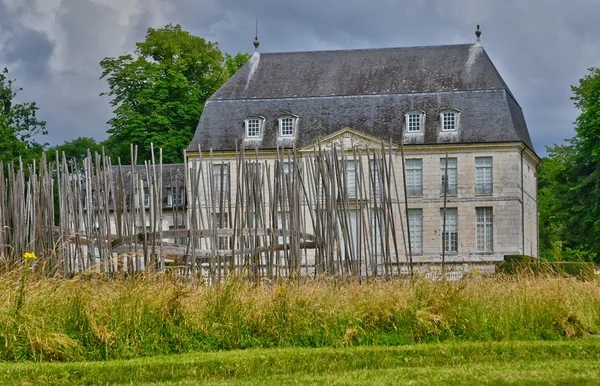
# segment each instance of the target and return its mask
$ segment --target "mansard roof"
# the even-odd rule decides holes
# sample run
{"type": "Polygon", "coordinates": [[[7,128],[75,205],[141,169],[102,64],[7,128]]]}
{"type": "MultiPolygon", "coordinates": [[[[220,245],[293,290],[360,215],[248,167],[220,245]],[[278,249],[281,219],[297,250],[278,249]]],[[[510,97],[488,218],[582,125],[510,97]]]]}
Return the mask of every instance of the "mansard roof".
{"type": "Polygon", "coordinates": [[[303,146],[313,143],[319,138],[346,128],[364,132],[369,135],[399,143],[404,129],[404,114],[412,110],[420,110],[426,113],[424,135],[416,137],[405,136],[405,143],[437,144],[443,143],[522,142],[533,149],[521,109],[480,43],[439,46],[256,54],[208,100],[188,151],[197,151],[199,146],[203,149],[231,150],[244,141],[244,120],[249,117],[264,117],[264,132],[258,147],[265,149],[277,147],[278,118],[285,115],[298,116],[296,145],[303,146]],[[439,113],[448,109],[460,110],[460,127],[456,135],[447,135],[440,130],[439,113]]]}

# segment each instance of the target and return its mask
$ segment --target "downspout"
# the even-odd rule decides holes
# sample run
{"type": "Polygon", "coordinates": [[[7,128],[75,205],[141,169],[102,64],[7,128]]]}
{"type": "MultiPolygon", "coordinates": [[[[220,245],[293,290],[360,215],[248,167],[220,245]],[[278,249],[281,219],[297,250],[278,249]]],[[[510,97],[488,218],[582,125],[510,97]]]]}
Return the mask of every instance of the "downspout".
{"type": "Polygon", "coordinates": [[[524,146],[521,152],[521,203],[522,209],[521,207],[522,233],[522,249],[521,254],[525,256],[525,219],[524,196],[524,173],[523,154],[525,150],[524,146]]]}

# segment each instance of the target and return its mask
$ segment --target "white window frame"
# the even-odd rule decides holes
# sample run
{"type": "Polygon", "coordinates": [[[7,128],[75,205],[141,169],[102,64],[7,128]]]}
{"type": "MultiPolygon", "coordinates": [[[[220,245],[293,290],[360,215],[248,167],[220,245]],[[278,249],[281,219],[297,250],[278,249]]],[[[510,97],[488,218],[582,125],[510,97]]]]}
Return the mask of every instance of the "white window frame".
{"type": "Polygon", "coordinates": [[[419,158],[415,158],[413,159],[406,159],[406,186],[407,196],[412,197],[422,196],[423,192],[423,160],[419,158]],[[417,161],[419,162],[412,162],[417,161]]]}
{"type": "Polygon", "coordinates": [[[184,204],[184,187],[167,187],[167,207],[171,208],[175,206],[176,207],[182,207],[184,204]]]}
{"type": "MultiPolygon", "coordinates": [[[[457,157],[448,157],[448,186],[447,195],[453,196],[457,195],[458,188],[457,171],[457,157]]],[[[444,189],[445,185],[444,182],[446,175],[446,157],[440,159],[440,195],[444,195],[444,189]]]]}
{"type": "Polygon", "coordinates": [[[277,222],[276,226],[274,225],[272,226],[276,229],[278,229],[284,232],[288,232],[287,236],[282,235],[278,236],[278,243],[280,244],[289,243],[290,221],[290,211],[278,211],[276,220],[277,222]]]}
{"type": "Polygon", "coordinates": [[[476,170],[475,181],[475,194],[482,195],[493,195],[493,157],[489,156],[483,156],[481,157],[475,157],[475,166],[476,170]]]}
{"type": "Polygon", "coordinates": [[[493,252],[493,238],[494,240],[493,231],[493,207],[476,207],[476,251],[482,253],[489,253],[493,252]]]}
{"type": "Polygon", "coordinates": [[[444,248],[446,253],[458,253],[458,239],[459,235],[458,220],[458,208],[446,208],[446,211],[442,208],[440,211],[440,233],[442,236],[442,251],[444,248]],[[446,217],[445,232],[444,231],[444,212],[446,213],[446,217]]]}
{"type": "Polygon", "coordinates": [[[143,203],[144,208],[149,208],[150,206],[150,202],[149,187],[144,187],[143,190],[143,198],[144,202],[143,203]]]}
{"type": "Polygon", "coordinates": [[[410,230],[410,234],[411,248],[412,254],[423,254],[423,210],[419,208],[414,209],[408,209],[408,226],[410,230]]]}
{"type": "Polygon", "coordinates": [[[406,134],[415,134],[422,133],[425,123],[425,113],[421,111],[412,111],[405,114],[406,128],[406,134]],[[415,123],[415,117],[418,117],[418,127],[415,123]]]}
{"type": "Polygon", "coordinates": [[[278,129],[279,137],[282,138],[287,139],[296,137],[297,118],[296,116],[290,115],[285,115],[287,116],[283,116],[278,119],[278,129]],[[289,120],[291,123],[291,133],[284,133],[284,121],[286,122],[289,120]]]}
{"type": "MultiPolygon", "coordinates": [[[[370,166],[371,176],[374,180],[374,186],[372,189],[372,195],[379,198],[381,196],[380,177],[381,177],[380,173],[381,171],[379,170],[377,161],[373,159],[373,160],[370,161],[370,166]]],[[[371,182],[370,178],[368,182],[371,187],[371,182]]]]}
{"type": "Polygon", "coordinates": [[[264,118],[260,117],[250,117],[245,120],[245,138],[251,140],[259,139],[262,137],[264,124],[264,118]],[[249,133],[252,127],[252,135],[249,133]],[[254,132],[255,128],[257,131],[256,133],[254,132]],[[257,127],[254,127],[256,123],[257,127]]]}
{"type": "Polygon", "coordinates": [[[221,163],[213,163],[211,172],[212,172],[213,183],[211,188],[212,190],[212,194],[216,202],[220,202],[222,193],[224,199],[227,199],[229,195],[230,183],[230,164],[226,162],[221,163]],[[223,183],[224,185],[221,189],[221,170],[223,170],[223,183]]]}
{"type": "Polygon", "coordinates": [[[382,234],[384,238],[385,236],[381,226],[383,222],[383,208],[379,208],[372,210],[371,215],[371,223],[370,221],[371,230],[370,239],[371,237],[372,248],[371,253],[375,256],[383,256],[383,251],[382,234]]]}
{"type": "Polygon", "coordinates": [[[458,131],[459,125],[459,120],[460,114],[458,110],[445,110],[440,113],[440,117],[441,129],[442,132],[454,132],[458,131]],[[453,121],[453,126],[450,126],[450,121],[453,121]],[[450,116],[454,117],[450,120],[450,116]]]}
{"type": "Polygon", "coordinates": [[[345,173],[346,191],[349,198],[356,198],[357,196],[356,186],[357,168],[357,162],[353,159],[348,159],[344,162],[346,163],[345,168],[345,173]]]}

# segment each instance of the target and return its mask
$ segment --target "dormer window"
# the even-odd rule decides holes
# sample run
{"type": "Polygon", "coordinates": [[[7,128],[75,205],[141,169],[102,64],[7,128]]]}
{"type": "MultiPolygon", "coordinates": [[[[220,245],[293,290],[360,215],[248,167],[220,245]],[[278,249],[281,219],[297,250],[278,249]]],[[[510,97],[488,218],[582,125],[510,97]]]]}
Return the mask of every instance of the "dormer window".
{"type": "Polygon", "coordinates": [[[452,110],[450,111],[445,111],[441,113],[441,126],[443,132],[449,132],[456,131],[458,127],[458,119],[459,115],[458,111],[452,110]]]}
{"type": "Polygon", "coordinates": [[[411,112],[406,114],[406,119],[407,133],[421,133],[423,128],[424,120],[424,113],[420,112],[411,112]]]}
{"type": "Polygon", "coordinates": [[[258,139],[261,137],[262,125],[263,119],[259,118],[250,118],[245,120],[245,128],[246,136],[245,134],[246,139],[258,139]]]}
{"type": "Polygon", "coordinates": [[[279,137],[284,138],[293,138],[295,135],[296,117],[289,116],[279,118],[279,137]]]}

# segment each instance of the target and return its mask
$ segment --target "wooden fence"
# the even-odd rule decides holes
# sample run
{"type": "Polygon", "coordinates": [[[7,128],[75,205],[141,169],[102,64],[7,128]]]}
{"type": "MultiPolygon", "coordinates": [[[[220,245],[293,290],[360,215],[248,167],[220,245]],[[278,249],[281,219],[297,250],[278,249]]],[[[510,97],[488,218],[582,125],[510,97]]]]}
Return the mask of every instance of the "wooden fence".
{"type": "MultiPolygon", "coordinates": [[[[90,270],[109,272],[173,268],[186,275],[201,276],[212,282],[220,280],[233,272],[253,279],[311,275],[353,275],[358,277],[403,275],[413,271],[408,234],[402,214],[406,213],[403,188],[394,171],[396,151],[382,146],[380,150],[358,149],[344,151],[335,147],[325,150],[316,147],[310,154],[299,155],[295,150],[277,150],[276,156],[265,159],[256,151],[238,150],[234,159],[225,160],[210,153],[200,152],[200,158],[187,160],[182,166],[184,202],[180,208],[175,196],[165,197],[165,192],[175,192],[162,164],[160,151],[141,166],[112,165],[110,159],[102,154],[89,154],[81,164],[70,163],[63,155],[43,156],[39,163],[0,166],[0,253],[7,265],[19,263],[24,252],[34,252],[50,274],[61,273],[65,275],[90,270]],[[165,219],[178,210],[185,220],[180,226],[165,227],[165,219]]],[[[136,150],[132,146],[132,160],[137,161],[136,150]]]]}

